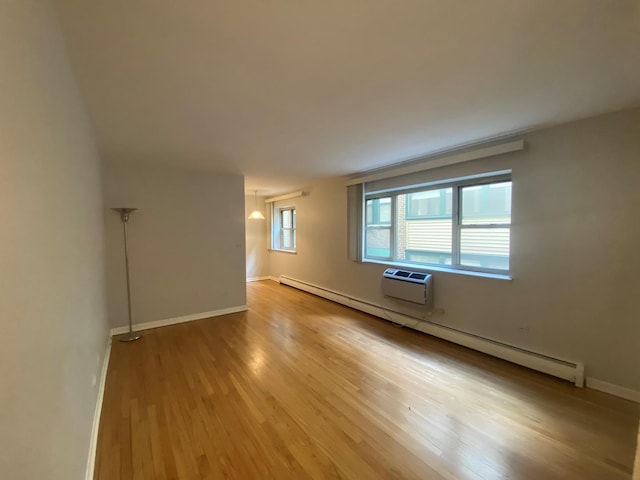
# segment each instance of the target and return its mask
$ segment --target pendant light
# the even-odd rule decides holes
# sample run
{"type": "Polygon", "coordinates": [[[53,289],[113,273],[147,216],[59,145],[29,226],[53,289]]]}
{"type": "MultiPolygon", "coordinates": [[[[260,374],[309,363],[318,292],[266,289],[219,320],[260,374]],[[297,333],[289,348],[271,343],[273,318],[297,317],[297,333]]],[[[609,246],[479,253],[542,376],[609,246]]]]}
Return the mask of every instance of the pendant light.
{"type": "Polygon", "coordinates": [[[257,190],[255,190],[254,193],[254,197],[255,201],[254,210],[248,217],[248,219],[260,220],[265,218],[263,214],[258,210],[257,205],[257,190]]]}

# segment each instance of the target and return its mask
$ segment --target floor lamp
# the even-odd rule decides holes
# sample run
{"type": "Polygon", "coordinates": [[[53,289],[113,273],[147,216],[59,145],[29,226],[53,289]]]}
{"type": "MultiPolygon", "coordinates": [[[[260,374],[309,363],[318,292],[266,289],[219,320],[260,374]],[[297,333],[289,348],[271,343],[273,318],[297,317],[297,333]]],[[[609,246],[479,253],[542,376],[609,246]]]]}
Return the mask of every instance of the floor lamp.
{"type": "Polygon", "coordinates": [[[120,213],[120,217],[123,226],[124,240],[125,265],[126,271],[127,302],[128,306],[128,320],[129,332],[119,338],[120,342],[129,342],[137,340],[143,336],[139,333],[133,331],[132,326],[131,301],[129,265],[127,234],[127,224],[131,213],[138,208],[114,208],[112,210],[120,213]]]}

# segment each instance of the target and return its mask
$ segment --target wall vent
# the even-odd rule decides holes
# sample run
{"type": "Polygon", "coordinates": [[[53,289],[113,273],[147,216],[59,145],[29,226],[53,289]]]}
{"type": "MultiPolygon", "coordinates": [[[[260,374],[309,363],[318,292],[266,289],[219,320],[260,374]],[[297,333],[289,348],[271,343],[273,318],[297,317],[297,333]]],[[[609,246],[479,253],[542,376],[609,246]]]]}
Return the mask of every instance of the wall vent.
{"type": "Polygon", "coordinates": [[[398,269],[388,268],[383,272],[382,285],[382,291],[385,296],[394,298],[422,305],[426,305],[428,309],[433,309],[433,278],[431,274],[398,269]]]}

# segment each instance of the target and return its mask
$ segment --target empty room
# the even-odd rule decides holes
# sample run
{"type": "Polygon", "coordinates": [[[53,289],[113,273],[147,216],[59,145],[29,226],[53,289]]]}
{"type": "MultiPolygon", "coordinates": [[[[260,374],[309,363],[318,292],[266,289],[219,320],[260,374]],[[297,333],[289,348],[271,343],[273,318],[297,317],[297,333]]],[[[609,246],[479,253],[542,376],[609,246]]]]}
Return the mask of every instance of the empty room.
{"type": "Polygon", "coordinates": [[[0,0],[0,479],[6,480],[194,480],[203,479],[640,480],[640,25],[638,0],[487,0],[480,2],[420,0],[0,0]]]}

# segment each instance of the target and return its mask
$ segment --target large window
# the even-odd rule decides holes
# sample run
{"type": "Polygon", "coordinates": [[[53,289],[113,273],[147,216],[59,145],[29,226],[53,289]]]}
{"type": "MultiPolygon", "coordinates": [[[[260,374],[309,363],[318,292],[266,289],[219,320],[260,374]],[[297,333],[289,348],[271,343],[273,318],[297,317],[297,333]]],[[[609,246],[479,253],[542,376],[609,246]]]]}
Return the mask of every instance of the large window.
{"type": "Polygon", "coordinates": [[[365,195],[364,236],[364,259],[383,260],[391,262],[446,266],[452,268],[501,273],[509,272],[510,231],[511,219],[511,180],[509,174],[495,177],[456,181],[429,187],[416,187],[396,190],[392,193],[370,192],[365,195]]]}

